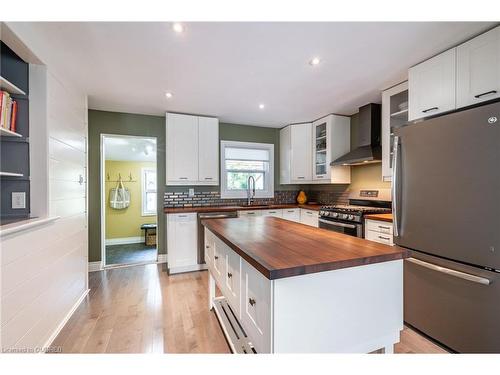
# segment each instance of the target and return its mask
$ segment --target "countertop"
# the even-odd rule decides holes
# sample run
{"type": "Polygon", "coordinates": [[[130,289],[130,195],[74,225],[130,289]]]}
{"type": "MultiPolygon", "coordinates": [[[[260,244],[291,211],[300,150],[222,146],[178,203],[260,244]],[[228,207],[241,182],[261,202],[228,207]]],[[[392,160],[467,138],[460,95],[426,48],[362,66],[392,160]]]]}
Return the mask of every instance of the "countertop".
{"type": "Polygon", "coordinates": [[[276,279],[319,272],[358,266],[401,259],[408,257],[408,252],[396,246],[390,246],[363,239],[305,225],[274,217],[256,217],[254,218],[240,218],[228,220],[220,219],[202,220],[202,224],[236,252],[268,279],[276,279]]]}
{"type": "Polygon", "coordinates": [[[203,212],[225,212],[247,210],[263,210],[276,209],[297,208],[301,208],[318,211],[322,205],[318,204],[277,204],[275,205],[266,205],[244,206],[214,206],[192,207],[176,207],[172,208],[168,207],[164,208],[164,213],[180,213],[203,212]]]}
{"type": "Polygon", "coordinates": [[[380,221],[393,222],[393,217],[392,213],[390,214],[369,214],[364,216],[365,219],[377,220],[380,221]]]}

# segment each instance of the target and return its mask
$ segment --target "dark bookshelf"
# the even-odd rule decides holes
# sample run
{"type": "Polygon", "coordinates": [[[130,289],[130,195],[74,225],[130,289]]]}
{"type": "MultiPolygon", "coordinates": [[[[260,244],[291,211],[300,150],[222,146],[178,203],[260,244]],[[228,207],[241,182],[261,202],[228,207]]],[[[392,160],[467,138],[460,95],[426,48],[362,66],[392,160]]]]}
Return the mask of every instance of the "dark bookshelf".
{"type": "Polygon", "coordinates": [[[3,80],[13,85],[25,94],[15,93],[7,89],[3,90],[10,92],[12,99],[16,100],[18,104],[16,127],[17,136],[7,136],[2,133],[0,137],[0,172],[7,172],[21,174],[23,176],[10,176],[0,175],[1,204],[0,209],[0,223],[2,224],[18,220],[29,218],[30,214],[30,184],[29,145],[29,65],[24,61],[4,43],[0,40],[0,75],[3,80]],[[26,209],[12,209],[12,192],[24,192],[26,196],[26,209]]]}

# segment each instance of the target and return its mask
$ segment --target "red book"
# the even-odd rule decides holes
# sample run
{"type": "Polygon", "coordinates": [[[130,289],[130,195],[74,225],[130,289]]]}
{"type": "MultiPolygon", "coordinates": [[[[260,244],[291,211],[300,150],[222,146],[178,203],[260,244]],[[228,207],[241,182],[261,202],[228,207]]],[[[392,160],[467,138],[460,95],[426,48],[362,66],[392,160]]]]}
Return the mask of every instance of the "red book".
{"type": "Polygon", "coordinates": [[[14,132],[16,132],[16,127],[17,109],[17,101],[13,101],[12,104],[11,117],[10,126],[10,130],[14,132]]]}

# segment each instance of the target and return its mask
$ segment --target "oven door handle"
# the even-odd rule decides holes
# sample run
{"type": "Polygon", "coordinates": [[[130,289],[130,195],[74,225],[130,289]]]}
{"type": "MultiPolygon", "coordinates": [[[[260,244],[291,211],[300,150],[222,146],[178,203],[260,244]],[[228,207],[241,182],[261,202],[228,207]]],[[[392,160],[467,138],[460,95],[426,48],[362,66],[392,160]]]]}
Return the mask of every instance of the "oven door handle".
{"type": "Polygon", "coordinates": [[[351,224],[347,224],[338,222],[334,222],[322,219],[319,219],[319,222],[335,226],[343,227],[353,229],[357,228],[356,227],[356,225],[351,224]]]}

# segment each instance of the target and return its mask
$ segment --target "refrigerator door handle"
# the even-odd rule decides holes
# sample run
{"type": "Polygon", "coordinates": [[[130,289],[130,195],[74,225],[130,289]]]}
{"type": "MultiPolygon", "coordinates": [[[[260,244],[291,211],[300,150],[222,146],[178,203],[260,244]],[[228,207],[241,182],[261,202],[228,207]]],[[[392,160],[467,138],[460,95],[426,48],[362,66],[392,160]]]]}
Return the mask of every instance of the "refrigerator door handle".
{"type": "Polygon", "coordinates": [[[393,149],[392,176],[392,207],[394,227],[393,232],[394,230],[393,237],[399,237],[398,207],[397,189],[398,181],[398,173],[397,169],[398,165],[398,156],[399,140],[399,136],[395,136],[394,139],[393,149]]]}
{"type": "Polygon", "coordinates": [[[486,278],[459,271],[444,267],[439,266],[432,263],[427,262],[414,258],[409,257],[405,260],[409,262],[429,269],[466,280],[484,285],[491,285],[491,280],[486,278]]]}

